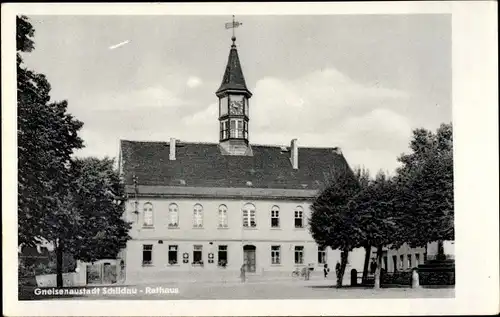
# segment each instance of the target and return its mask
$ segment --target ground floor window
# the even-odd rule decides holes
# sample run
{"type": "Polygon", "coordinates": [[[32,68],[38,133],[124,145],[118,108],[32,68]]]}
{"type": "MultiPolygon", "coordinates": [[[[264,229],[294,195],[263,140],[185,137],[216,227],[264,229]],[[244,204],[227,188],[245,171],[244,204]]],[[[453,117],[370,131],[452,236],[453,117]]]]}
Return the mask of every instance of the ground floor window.
{"type": "Polygon", "coordinates": [[[194,245],[193,252],[193,264],[203,264],[202,251],[202,245],[194,245]]]}
{"type": "Polygon", "coordinates": [[[218,266],[226,267],[228,260],[227,249],[227,245],[219,245],[218,250],[218,266]]]}
{"type": "Polygon", "coordinates": [[[280,246],[278,245],[274,245],[276,246],[271,246],[271,256],[272,264],[280,264],[280,246]]]}
{"type": "Polygon", "coordinates": [[[152,263],[152,253],[153,245],[147,244],[149,245],[143,245],[143,253],[142,264],[145,265],[151,265],[152,263]]]}
{"type": "Polygon", "coordinates": [[[325,264],[326,262],[326,250],[323,248],[318,248],[318,264],[325,264]]]}
{"type": "Polygon", "coordinates": [[[176,245],[169,245],[168,257],[168,261],[170,265],[177,264],[178,262],[178,246],[176,245]]]}
{"type": "Polygon", "coordinates": [[[392,255],[393,265],[393,271],[397,271],[398,267],[397,262],[397,257],[395,254],[393,257],[392,255]]]}
{"type": "Polygon", "coordinates": [[[295,262],[295,264],[303,264],[303,260],[304,247],[302,246],[295,246],[294,256],[295,262]]]}
{"type": "Polygon", "coordinates": [[[409,254],[407,256],[407,264],[408,266],[406,267],[411,268],[412,268],[412,256],[413,255],[409,254]]]}
{"type": "Polygon", "coordinates": [[[416,266],[420,265],[420,254],[416,253],[418,254],[415,254],[415,256],[416,266]]]}
{"type": "Polygon", "coordinates": [[[388,270],[388,260],[387,256],[384,256],[383,259],[384,268],[387,272],[388,270]]]}
{"type": "Polygon", "coordinates": [[[404,255],[400,255],[399,268],[401,270],[405,269],[404,268],[404,255]]]}

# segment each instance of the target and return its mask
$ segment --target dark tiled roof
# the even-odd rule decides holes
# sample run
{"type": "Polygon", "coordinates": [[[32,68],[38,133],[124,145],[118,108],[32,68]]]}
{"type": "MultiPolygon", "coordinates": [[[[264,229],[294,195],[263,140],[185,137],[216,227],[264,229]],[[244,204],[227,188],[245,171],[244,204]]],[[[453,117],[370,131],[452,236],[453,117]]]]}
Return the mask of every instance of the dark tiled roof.
{"type": "Polygon", "coordinates": [[[221,85],[217,91],[217,93],[226,90],[243,90],[249,92],[247,88],[242,69],[239,59],[238,53],[235,45],[232,45],[230,51],[226,68],[221,85]]]}
{"type": "Polygon", "coordinates": [[[160,186],[247,188],[312,189],[320,189],[336,170],[349,168],[343,156],[333,148],[299,148],[299,162],[297,170],[293,169],[289,158],[291,152],[283,152],[280,146],[264,146],[252,145],[253,156],[238,156],[222,155],[218,144],[194,143],[179,143],[176,147],[176,160],[169,160],[169,142],[142,142],[121,140],[121,163],[126,185],[132,185],[134,174],[138,179],[138,185],[160,186]]]}

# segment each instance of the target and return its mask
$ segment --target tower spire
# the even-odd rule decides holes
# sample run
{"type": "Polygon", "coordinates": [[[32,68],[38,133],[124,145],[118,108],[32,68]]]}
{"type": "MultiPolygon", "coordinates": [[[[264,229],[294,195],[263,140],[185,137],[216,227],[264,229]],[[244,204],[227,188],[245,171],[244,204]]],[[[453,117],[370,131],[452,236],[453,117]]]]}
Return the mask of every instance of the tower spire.
{"type": "Polygon", "coordinates": [[[216,92],[216,95],[219,99],[220,145],[221,150],[224,155],[252,155],[252,151],[249,142],[249,132],[248,128],[249,118],[249,100],[253,94],[247,88],[235,43],[236,39],[234,29],[243,23],[235,21],[234,14],[231,22],[225,24],[226,29],[232,28],[232,43],[229,54],[227,64],[220,87],[216,92]]]}

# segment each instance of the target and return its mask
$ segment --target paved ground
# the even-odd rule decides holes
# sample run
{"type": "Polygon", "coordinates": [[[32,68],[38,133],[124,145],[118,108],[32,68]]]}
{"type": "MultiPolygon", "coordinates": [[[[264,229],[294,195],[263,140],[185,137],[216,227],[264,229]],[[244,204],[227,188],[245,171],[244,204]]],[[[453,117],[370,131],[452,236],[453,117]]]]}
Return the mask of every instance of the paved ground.
{"type": "Polygon", "coordinates": [[[101,288],[100,294],[73,298],[77,299],[94,299],[98,300],[111,299],[139,300],[143,299],[152,300],[157,299],[161,300],[204,299],[335,299],[370,298],[438,298],[455,297],[454,288],[435,288],[431,289],[425,288],[418,289],[404,288],[385,288],[378,290],[358,288],[348,288],[338,289],[332,286],[330,281],[264,281],[241,283],[236,282],[220,283],[174,283],[150,285],[133,286],[106,288],[101,288]],[[111,292],[138,292],[135,294],[102,294],[111,292]],[[168,293],[177,289],[179,293],[168,293]]]}

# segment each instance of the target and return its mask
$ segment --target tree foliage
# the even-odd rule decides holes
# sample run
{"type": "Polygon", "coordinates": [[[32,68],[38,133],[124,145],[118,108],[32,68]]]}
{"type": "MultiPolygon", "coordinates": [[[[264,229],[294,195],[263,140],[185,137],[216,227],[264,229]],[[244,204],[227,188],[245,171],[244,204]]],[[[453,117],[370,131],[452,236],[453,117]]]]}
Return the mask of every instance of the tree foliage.
{"type": "Polygon", "coordinates": [[[67,102],[50,102],[50,93],[51,87],[45,76],[28,69],[23,64],[21,53],[30,52],[34,47],[34,30],[28,19],[22,15],[16,18],[17,26],[17,84],[18,130],[17,134],[18,148],[18,242],[27,245],[35,245],[40,238],[46,238],[54,229],[55,224],[51,220],[56,216],[52,213],[60,207],[60,198],[66,195],[71,179],[68,169],[73,151],[82,147],[83,143],[77,134],[83,124],[67,112],[67,102]]]}
{"type": "Polygon", "coordinates": [[[341,286],[344,273],[347,262],[348,252],[360,245],[362,240],[362,233],[357,226],[353,225],[355,222],[355,208],[354,199],[361,189],[359,178],[366,176],[361,173],[354,174],[351,170],[337,172],[329,185],[320,193],[311,206],[312,213],[309,222],[309,229],[312,236],[320,247],[329,247],[333,249],[338,249],[342,251],[340,273],[337,277],[337,285],[341,286]]]}
{"type": "Polygon", "coordinates": [[[63,237],[75,258],[87,262],[93,262],[99,259],[108,258],[115,258],[120,250],[125,247],[126,243],[130,238],[128,232],[132,226],[123,219],[124,207],[124,187],[117,171],[114,167],[114,161],[110,159],[84,158],[86,159],[76,159],[72,167],[74,180],[73,189],[70,196],[72,208],[78,213],[75,231],[66,237],[63,237]]]}
{"type": "Polygon", "coordinates": [[[397,170],[398,196],[398,207],[401,211],[400,223],[403,229],[398,242],[408,242],[412,247],[424,246],[428,243],[443,240],[454,240],[454,206],[453,183],[453,137],[451,124],[442,124],[435,133],[424,129],[418,129],[414,131],[412,140],[410,144],[411,153],[402,155],[399,159],[403,166],[397,170]]]}

